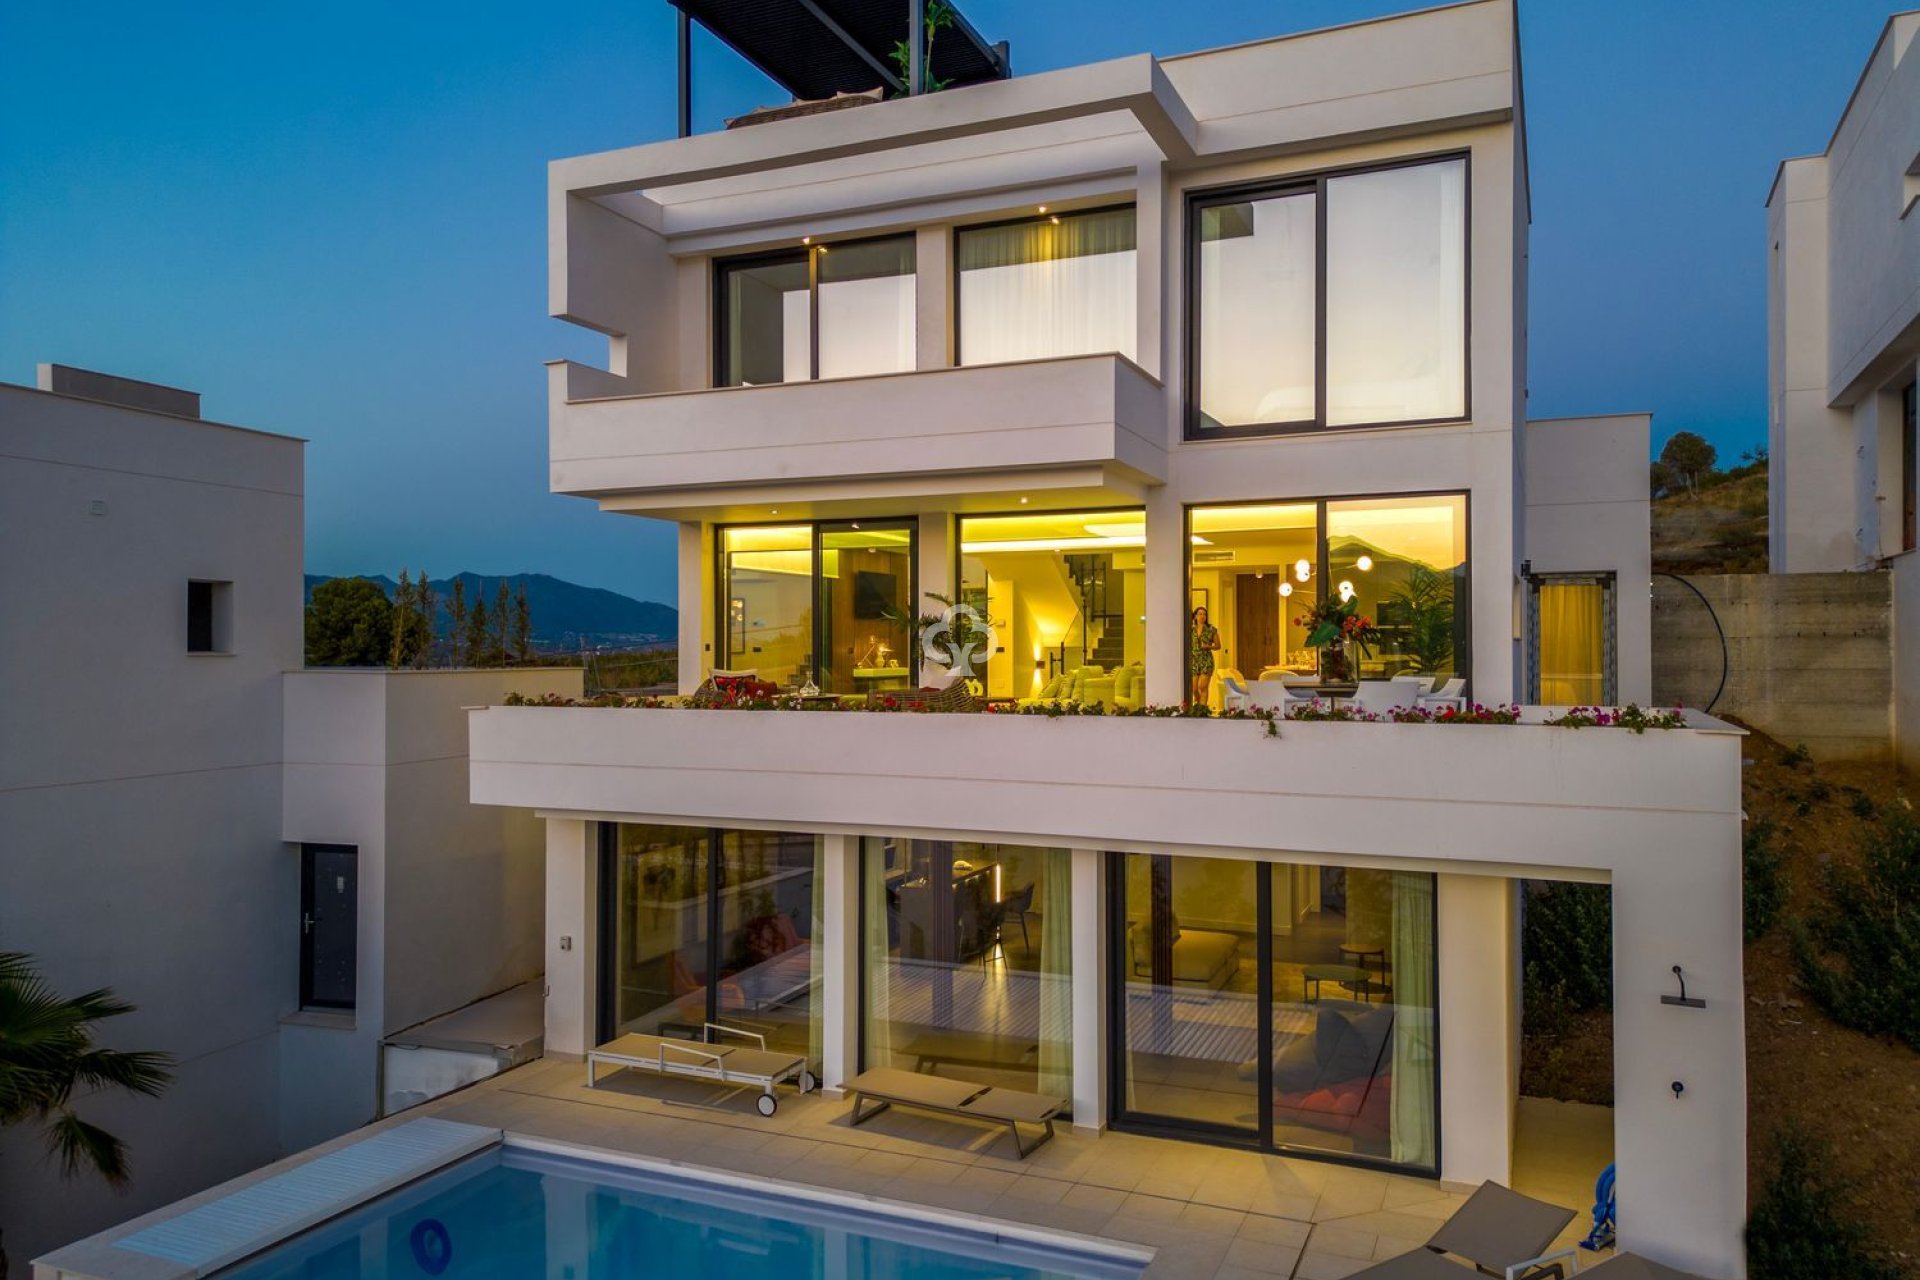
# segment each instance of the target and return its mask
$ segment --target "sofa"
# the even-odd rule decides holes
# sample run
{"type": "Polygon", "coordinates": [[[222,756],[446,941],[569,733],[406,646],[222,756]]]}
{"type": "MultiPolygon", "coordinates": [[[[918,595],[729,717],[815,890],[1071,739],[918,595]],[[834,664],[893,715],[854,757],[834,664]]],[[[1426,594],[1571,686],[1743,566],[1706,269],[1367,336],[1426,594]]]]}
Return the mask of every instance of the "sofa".
{"type": "Polygon", "coordinates": [[[1054,702],[1097,704],[1113,708],[1136,709],[1145,704],[1145,679],[1143,666],[1137,665],[1116,667],[1110,673],[1096,665],[1083,666],[1055,676],[1033,697],[1019,699],[1019,706],[1031,706],[1054,702]]]}
{"type": "Polygon", "coordinates": [[[1106,679],[1104,670],[1097,666],[1084,666],[1054,676],[1044,685],[1036,696],[1018,699],[1021,706],[1041,705],[1050,702],[1084,702],[1094,700],[1088,697],[1089,685],[1096,682],[1105,687],[1106,679]]]}
{"type": "MultiPolygon", "coordinates": [[[[1323,1000],[1316,1004],[1313,1031],[1290,1039],[1272,1057],[1275,1124],[1296,1124],[1361,1136],[1382,1136],[1390,1127],[1391,1051],[1394,1011],[1392,1005],[1371,1005],[1351,1001],[1323,1000]]],[[[1251,1058],[1239,1066],[1239,1078],[1250,1081],[1258,1076],[1258,1060],[1251,1058]]]]}
{"type": "MultiPolygon", "coordinates": [[[[1216,990],[1225,986],[1238,971],[1239,937],[1229,933],[1181,928],[1176,919],[1173,924],[1172,979],[1176,985],[1199,986],[1216,990]]],[[[1146,920],[1129,921],[1127,939],[1130,969],[1134,977],[1151,978],[1153,973],[1150,931],[1146,920]]]]}

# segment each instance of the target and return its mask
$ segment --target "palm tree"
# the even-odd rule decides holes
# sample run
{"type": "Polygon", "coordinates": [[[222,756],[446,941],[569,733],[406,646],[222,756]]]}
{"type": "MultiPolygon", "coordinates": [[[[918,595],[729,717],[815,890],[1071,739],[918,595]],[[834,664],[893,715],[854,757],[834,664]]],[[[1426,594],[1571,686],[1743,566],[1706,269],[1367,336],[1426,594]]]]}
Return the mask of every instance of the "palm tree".
{"type": "Polygon", "coordinates": [[[171,1081],[171,1054],[107,1050],[96,1046],[94,1022],[131,1012],[134,1007],[104,988],[65,1000],[51,991],[25,953],[0,952],[0,1130],[27,1123],[42,1124],[48,1153],[58,1159],[63,1177],[72,1178],[90,1170],[118,1188],[130,1178],[124,1141],[82,1119],[72,1107],[76,1089],[115,1088],[157,1097],[171,1081]]]}

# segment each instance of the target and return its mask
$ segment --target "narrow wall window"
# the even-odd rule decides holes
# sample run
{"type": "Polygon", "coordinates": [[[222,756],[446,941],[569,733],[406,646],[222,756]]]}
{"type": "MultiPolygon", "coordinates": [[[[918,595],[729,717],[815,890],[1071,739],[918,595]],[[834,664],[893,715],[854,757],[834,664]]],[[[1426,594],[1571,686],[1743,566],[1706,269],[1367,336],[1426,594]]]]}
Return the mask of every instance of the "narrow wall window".
{"type": "Polygon", "coordinates": [[[1528,598],[1527,701],[1550,706],[1608,706],[1617,701],[1615,647],[1615,580],[1612,574],[1537,575],[1529,579],[1528,598]]]}
{"type": "Polygon", "coordinates": [[[187,653],[224,653],[232,651],[231,622],[231,582],[199,580],[190,580],[187,585],[187,653]]]}
{"type": "Polygon", "coordinates": [[[1460,420],[1468,416],[1468,161],[1462,156],[1295,179],[1258,188],[1198,193],[1189,201],[1189,438],[1335,427],[1460,420]]]}
{"type": "Polygon", "coordinates": [[[1135,357],[1137,280],[1135,210],[1126,208],[1042,216],[1013,223],[964,228],[957,232],[959,364],[972,365],[1112,352],[1135,357]]]}
{"type": "Polygon", "coordinates": [[[1901,455],[1902,477],[1902,549],[1911,551],[1920,546],[1920,473],[1920,449],[1916,449],[1916,403],[1920,382],[1909,382],[1902,394],[1902,444],[1901,455]]]}
{"type": "Polygon", "coordinates": [[[746,386],[908,371],[915,363],[915,252],[913,236],[901,236],[800,249],[719,262],[717,269],[716,386],[746,386]]]}
{"type": "Polygon", "coordinates": [[[306,844],[301,846],[301,903],[300,1006],[306,1008],[329,1010],[353,1010],[356,1004],[357,892],[357,849],[349,846],[306,844]]]}

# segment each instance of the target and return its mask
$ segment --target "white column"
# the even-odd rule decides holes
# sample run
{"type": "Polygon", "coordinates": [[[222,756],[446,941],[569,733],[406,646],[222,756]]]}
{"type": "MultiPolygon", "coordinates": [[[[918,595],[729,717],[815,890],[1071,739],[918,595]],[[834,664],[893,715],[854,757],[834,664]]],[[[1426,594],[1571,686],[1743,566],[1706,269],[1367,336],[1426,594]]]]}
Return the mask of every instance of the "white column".
{"type": "Polygon", "coordinates": [[[1072,849],[1071,854],[1071,883],[1072,1063],[1074,1128],[1093,1132],[1107,1127],[1107,942],[1103,919],[1106,854],[1095,849],[1072,849]]]}
{"type": "Polygon", "coordinates": [[[683,522],[678,525],[678,690],[683,695],[695,692],[714,663],[714,656],[711,650],[710,623],[712,615],[707,584],[710,575],[707,557],[708,544],[706,527],[698,522],[683,522]]]}
{"type": "Polygon", "coordinates": [[[920,227],[916,239],[916,368],[922,370],[950,367],[953,363],[953,328],[955,309],[952,287],[954,279],[952,267],[952,231],[946,226],[920,227]]]}
{"type": "Polygon", "coordinates": [[[1167,233],[1164,165],[1157,162],[1139,166],[1136,172],[1136,266],[1137,274],[1135,363],[1155,377],[1163,376],[1163,331],[1167,233]]]}
{"type": "Polygon", "coordinates": [[[1443,874],[1437,876],[1437,918],[1438,1020],[1441,1060],[1440,1134],[1443,1179],[1465,1183],[1508,1182],[1511,1170],[1518,1043],[1515,900],[1511,881],[1501,877],[1443,874]]]}
{"type": "Polygon", "coordinates": [[[926,597],[937,594],[951,599],[957,597],[958,584],[954,580],[954,517],[948,512],[922,512],[918,518],[917,570],[921,599],[915,604],[921,611],[938,612],[940,607],[926,597]]]}
{"type": "Polygon", "coordinates": [[[1147,545],[1145,551],[1146,619],[1145,623],[1147,701],[1160,706],[1182,703],[1187,693],[1186,667],[1187,611],[1184,598],[1186,574],[1185,512],[1170,487],[1162,486],[1149,490],[1146,500],[1147,545]]]}
{"type": "Polygon", "coordinates": [[[1743,1274],[1742,1242],[1747,1166],[1741,868],[1738,823],[1722,819],[1720,832],[1675,845],[1676,856],[1639,858],[1613,876],[1615,1142],[1621,1247],[1704,1276],[1734,1280],[1743,1274]],[[1675,964],[1682,966],[1688,997],[1705,1000],[1705,1008],[1667,1006],[1660,996],[1680,993],[1675,964]]]}
{"type": "Polygon", "coordinates": [[[597,863],[594,846],[596,824],[574,819],[549,819],[546,823],[546,955],[545,1054],[580,1056],[595,1042],[597,929],[597,863]]]}
{"type": "Polygon", "coordinates": [[[859,910],[858,837],[837,835],[824,835],[824,914],[822,946],[822,1082],[827,1096],[843,1097],[842,1083],[858,1072],[859,982],[860,940],[858,936],[859,910]]]}

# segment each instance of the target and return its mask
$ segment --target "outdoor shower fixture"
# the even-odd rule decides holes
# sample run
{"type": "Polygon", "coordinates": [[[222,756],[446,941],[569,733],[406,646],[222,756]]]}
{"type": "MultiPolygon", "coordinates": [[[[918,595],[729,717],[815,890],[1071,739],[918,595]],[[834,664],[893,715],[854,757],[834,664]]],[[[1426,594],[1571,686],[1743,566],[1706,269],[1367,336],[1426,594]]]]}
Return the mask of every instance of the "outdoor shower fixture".
{"type": "MultiPolygon", "coordinates": [[[[1678,996],[1670,995],[1662,995],[1661,1000],[1663,1004],[1681,1007],[1701,1009],[1705,1008],[1705,1000],[1698,998],[1689,998],[1686,993],[1685,979],[1681,966],[1673,965],[1671,971],[1679,982],[1680,992],[1678,996]]],[[[1679,1091],[1676,1086],[1676,1097],[1679,1091]]]]}

